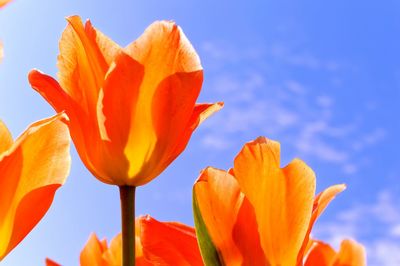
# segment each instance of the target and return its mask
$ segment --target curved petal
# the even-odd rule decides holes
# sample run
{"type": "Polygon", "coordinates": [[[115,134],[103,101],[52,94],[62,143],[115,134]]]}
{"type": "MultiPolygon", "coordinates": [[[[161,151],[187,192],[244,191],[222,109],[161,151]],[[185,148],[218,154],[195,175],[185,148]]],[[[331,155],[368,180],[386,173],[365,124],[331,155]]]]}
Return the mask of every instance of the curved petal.
{"type": "Polygon", "coordinates": [[[226,265],[241,265],[242,261],[242,256],[239,251],[234,242],[232,234],[239,210],[242,204],[244,195],[240,191],[240,189],[235,179],[227,172],[209,167],[202,171],[194,186],[193,195],[197,203],[202,218],[213,243],[226,265]]]}
{"type": "Polygon", "coordinates": [[[93,34],[87,34],[87,30],[91,33],[93,32],[90,22],[84,27],[81,20],[78,16],[72,16],[67,18],[68,24],[62,35],[59,46],[60,52],[57,65],[59,69],[58,78],[61,86],[76,102],[80,103],[87,113],[95,117],[99,89],[103,87],[104,77],[108,69],[108,65],[95,40],[93,34]]]}
{"type": "Polygon", "coordinates": [[[305,260],[304,266],[331,266],[331,263],[336,254],[336,253],[331,246],[321,241],[312,240],[312,242],[309,250],[308,250],[304,260],[305,260]]]}
{"type": "Polygon", "coordinates": [[[343,241],[342,241],[340,249],[336,256],[332,265],[333,266],[366,266],[366,256],[364,247],[360,244],[353,240],[345,240],[343,241]]]}
{"type": "Polygon", "coordinates": [[[100,153],[102,155],[103,143],[98,130],[97,120],[91,122],[91,119],[81,106],[63,90],[56,80],[49,76],[44,74],[37,70],[32,70],[29,74],[28,78],[32,88],[41,94],[52,106],[57,112],[66,111],[64,112],[68,115],[70,132],[81,159],[86,166],[97,178],[106,183],[113,183],[103,171],[102,167],[95,167],[97,162],[93,160],[98,158],[100,153]]]}
{"type": "Polygon", "coordinates": [[[202,171],[194,186],[193,195],[199,209],[201,216],[213,243],[217,250],[225,265],[265,265],[265,259],[261,247],[253,208],[241,192],[238,184],[234,177],[227,172],[209,167],[202,171]]]}
{"type": "Polygon", "coordinates": [[[252,142],[247,143],[235,159],[233,173],[237,180],[242,191],[254,208],[256,218],[262,246],[267,262],[272,265],[292,266],[296,264],[297,257],[307,231],[311,215],[315,190],[315,176],[312,170],[304,163],[296,158],[288,165],[282,169],[280,167],[280,148],[279,143],[261,137],[252,142]]]}
{"type": "Polygon", "coordinates": [[[203,265],[195,234],[194,228],[182,224],[171,222],[166,223],[164,222],[159,222],[149,216],[139,218],[141,229],[141,236],[140,236],[143,248],[143,253],[145,257],[155,265],[175,265],[180,266],[189,265],[187,266],[203,265]]]}
{"type": "Polygon", "coordinates": [[[314,224],[318,218],[322,213],[330,202],[340,193],[346,189],[346,186],[343,184],[338,184],[340,185],[335,185],[330,187],[326,189],[320,193],[315,197],[314,202],[312,214],[308,229],[300,253],[299,251],[298,260],[299,264],[303,259],[303,255],[307,246],[308,244],[309,246],[309,239],[312,228],[314,224]]]}
{"type": "Polygon", "coordinates": [[[3,258],[27,235],[46,213],[53,199],[55,191],[63,184],[69,172],[70,165],[69,144],[69,136],[68,129],[63,121],[65,117],[62,113],[58,115],[32,124],[0,158],[0,237],[2,240],[0,243],[0,258],[3,258]]]}

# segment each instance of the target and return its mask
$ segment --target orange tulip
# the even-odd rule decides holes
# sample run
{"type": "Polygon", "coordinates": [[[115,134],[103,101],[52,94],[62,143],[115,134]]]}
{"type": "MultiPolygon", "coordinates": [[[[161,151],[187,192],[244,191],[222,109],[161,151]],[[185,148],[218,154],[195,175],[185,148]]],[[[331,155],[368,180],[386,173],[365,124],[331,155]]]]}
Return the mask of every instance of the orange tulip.
{"type": "MultiPolygon", "coordinates": [[[[80,266],[118,266],[122,265],[122,237],[121,233],[114,237],[111,241],[109,246],[106,240],[104,239],[100,241],[95,234],[92,234],[89,239],[82,251],[80,255],[80,266]]],[[[139,266],[150,266],[154,264],[151,264],[144,258],[140,238],[140,226],[139,221],[140,220],[136,219],[135,233],[136,265],[139,266]]]]}
{"type": "Polygon", "coordinates": [[[213,168],[208,168],[203,171],[194,186],[194,207],[196,230],[204,261],[220,261],[222,265],[278,265],[285,266],[302,265],[303,256],[308,242],[310,232],[315,221],[332,199],[340,192],[346,188],[343,184],[330,187],[314,198],[316,182],[314,173],[302,160],[296,159],[283,168],[280,168],[280,146],[278,142],[261,137],[246,144],[235,159],[233,169],[227,172],[213,168]]]}
{"type": "Polygon", "coordinates": [[[352,240],[346,240],[342,241],[341,246],[339,252],[335,252],[333,248],[326,244],[320,241],[313,240],[307,253],[305,257],[305,266],[311,266],[315,265],[322,266],[366,266],[366,259],[365,250],[363,246],[352,240]]]}
{"type": "Polygon", "coordinates": [[[80,156],[88,169],[100,180],[109,184],[135,186],[143,185],[155,178],[184,150],[192,133],[203,120],[222,107],[222,103],[210,104],[195,104],[203,81],[203,71],[197,54],[180,28],[172,22],[164,21],[153,23],[140,38],[123,49],[93,27],[88,20],[84,26],[78,16],[67,17],[68,25],[63,34],[60,43],[60,54],[58,58],[59,83],[51,77],[34,70],[29,75],[30,84],[58,111],[65,110],[70,120],[71,135],[80,156]]]}
{"type": "Polygon", "coordinates": [[[62,113],[53,117],[33,123],[14,143],[9,132],[4,124],[0,122],[0,240],[0,261],[12,250],[16,247],[41,219],[50,207],[56,190],[64,183],[69,172],[70,166],[69,143],[70,139],[67,126],[62,121],[66,118],[62,113]]]}
{"type": "MultiPolygon", "coordinates": [[[[194,266],[199,265],[203,265],[195,234],[194,228],[175,222],[160,222],[148,216],[143,216],[136,219],[135,233],[136,249],[136,266],[166,265],[175,265],[179,266],[188,265],[194,266]]],[[[95,234],[92,234],[82,251],[80,255],[80,266],[118,266],[122,265],[122,238],[120,233],[110,241],[110,246],[105,239],[99,240],[95,234]]],[[[46,266],[54,266],[61,265],[49,259],[46,259],[46,266]]]]}

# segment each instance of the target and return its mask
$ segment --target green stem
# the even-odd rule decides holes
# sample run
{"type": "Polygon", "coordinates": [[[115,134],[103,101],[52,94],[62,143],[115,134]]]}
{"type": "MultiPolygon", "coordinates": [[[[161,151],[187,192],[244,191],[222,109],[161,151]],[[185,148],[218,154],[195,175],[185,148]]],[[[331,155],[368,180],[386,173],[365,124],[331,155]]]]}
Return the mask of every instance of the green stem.
{"type": "Polygon", "coordinates": [[[135,266],[135,191],[136,187],[132,186],[120,186],[119,188],[120,192],[121,208],[122,232],[123,252],[122,259],[123,257],[123,266],[135,266]]]}

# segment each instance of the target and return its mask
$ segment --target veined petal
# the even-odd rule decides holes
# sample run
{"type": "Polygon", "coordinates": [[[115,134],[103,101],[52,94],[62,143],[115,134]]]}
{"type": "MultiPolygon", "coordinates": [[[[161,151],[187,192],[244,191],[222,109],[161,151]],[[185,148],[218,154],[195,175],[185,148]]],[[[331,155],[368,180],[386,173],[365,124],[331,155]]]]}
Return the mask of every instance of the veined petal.
{"type": "Polygon", "coordinates": [[[148,216],[140,218],[141,230],[141,241],[142,243],[144,256],[155,265],[170,265],[189,266],[203,265],[199,249],[197,243],[194,228],[178,223],[170,222],[166,223],[159,222],[148,216]]]}
{"type": "Polygon", "coordinates": [[[282,169],[280,167],[280,150],[279,143],[261,137],[252,142],[247,143],[235,159],[233,173],[237,180],[242,191],[254,208],[256,218],[262,247],[267,261],[271,265],[276,265],[289,266],[296,265],[297,256],[299,252],[306,234],[311,216],[315,189],[315,176],[312,170],[304,163],[296,158],[288,165],[282,169]]]}
{"type": "Polygon", "coordinates": [[[353,240],[345,240],[343,241],[342,241],[340,249],[336,256],[335,255],[334,262],[330,265],[335,266],[366,266],[366,256],[364,247],[360,244],[353,240]]]}
{"type": "Polygon", "coordinates": [[[55,116],[32,124],[15,142],[10,148],[0,156],[0,240],[0,259],[4,258],[33,228],[45,214],[50,206],[54,196],[55,191],[63,184],[69,172],[70,165],[69,144],[69,136],[68,129],[64,122],[65,117],[62,113],[55,116]]]}
{"type": "Polygon", "coordinates": [[[68,24],[62,35],[59,46],[60,52],[57,65],[59,69],[58,78],[61,86],[77,103],[81,103],[82,108],[89,114],[95,115],[99,90],[103,87],[104,77],[108,69],[108,65],[94,38],[93,30],[90,23],[87,23],[85,28],[82,23],[81,19],[77,16],[72,16],[67,18],[68,24]]]}

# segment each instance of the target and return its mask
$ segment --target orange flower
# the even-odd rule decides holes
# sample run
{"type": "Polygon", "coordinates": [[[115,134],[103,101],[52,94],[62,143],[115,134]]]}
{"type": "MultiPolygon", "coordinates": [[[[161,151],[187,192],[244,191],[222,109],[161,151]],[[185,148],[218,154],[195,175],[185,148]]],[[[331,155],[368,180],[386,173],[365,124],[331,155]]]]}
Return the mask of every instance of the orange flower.
{"type": "Polygon", "coordinates": [[[322,266],[366,266],[366,259],[365,250],[363,246],[352,240],[346,240],[342,241],[341,246],[339,252],[335,252],[332,247],[320,241],[312,240],[308,251],[305,257],[305,266],[311,266],[315,265],[322,266]]]}
{"type": "Polygon", "coordinates": [[[200,61],[195,51],[180,28],[172,22],[163,21],[153,23],[141,37],[123,49],[93,27],[89,21],[83,26],[80,18],[76,16],[68,17],[68,25],[63,34],[60,43],[60,54],[58,58],[58,76],[60,84],[51,77],[34,70],[29,75],[30,84],[58,111],[65,110],[70,119],[70,131],[80,156],[88,169],[100,180],[108,184],[136,186],[145,184],[159,175],[185,148],[193,131],[207,117],[222,107],[222,103],[212,104],[195,104],[203,81],[203,73],[200,61]]]}
{"type": "MultiPolygon", "coordinates": [[[[148,216],[143,216],[136,219],[135,233],[136,249],[136,266],[166,265],[192,265],[190,266],[202,265],[201,255],[198,247],[194,228],[175,222],[160,222],[148,216]]],[[[95,234],[92,234],[82,251],[80,255],[80,266],[118,266],[122,265],[122,238],[120,233],[110,241],[110,246],[105,239],[99,240],[95,234]]],[[[46,259],[46,266],[57,266],[59,264],[49,259],[46,259]]]]}
{"type": "Polygon", "coordinates": [[[246,144],[234,160],[234,168],[227,172],[213,168],[208,168],[203,171],[194,186],[194,207],[196,230],[204,261],[220,261],[222,265],[278,265],[285,266],[302,265],[303,256],[313,224],[331,200],[340,192],[346,188],[343,184],[330,187],[314,198],[316,182],[314,173],[302,160],[296,159],[283,168],[280,168],[280,143],[261,137],[246,144]]]}
{"type": "Polygon", "coordinates": [[[0,240],[0,260],[4,258],[10,251],[18,245],[40,220],[44,216],[51,204],[56,190],[64,183],[69,171],[70,166],[69,143],[70,139],[67,127],[62,120],[66,118],[63,114],[59,114],[53,117],[33,123],[14,143],[9,132],[4,124],[0,122],[0,240]]]}

